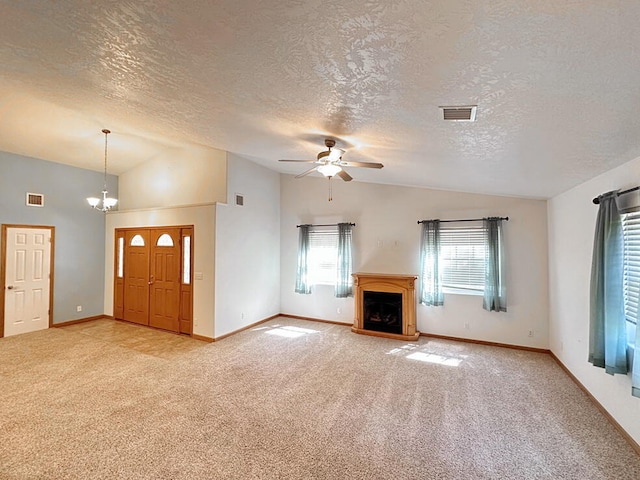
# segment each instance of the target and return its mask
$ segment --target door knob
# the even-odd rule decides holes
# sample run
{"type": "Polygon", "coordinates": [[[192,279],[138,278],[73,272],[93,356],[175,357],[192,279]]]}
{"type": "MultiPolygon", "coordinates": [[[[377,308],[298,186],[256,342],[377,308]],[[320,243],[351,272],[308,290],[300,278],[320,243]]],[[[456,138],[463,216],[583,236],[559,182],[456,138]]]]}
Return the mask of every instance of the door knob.
{"type": "Polygon", "coordinates": [[[14,286],[10,285],[6,287],[8,288],[7,289],[11,290],[14,289],[14,286]]]}

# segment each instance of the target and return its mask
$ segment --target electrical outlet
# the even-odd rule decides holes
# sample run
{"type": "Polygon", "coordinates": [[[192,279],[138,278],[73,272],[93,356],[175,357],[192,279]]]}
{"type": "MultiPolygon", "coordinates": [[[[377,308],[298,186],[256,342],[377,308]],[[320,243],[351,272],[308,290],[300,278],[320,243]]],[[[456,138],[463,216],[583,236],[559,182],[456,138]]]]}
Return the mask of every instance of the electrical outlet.
{"type": "Polygon", "coordinates": [[[464,327],[467,330],[471,329],[470,328],[470,324],[467,322],[465,322],[464,327]]]}
{"type": "Polygon", "coordinates": [[[528,337],[534,337],[534,332],[533,330],[529,330],[528,333],[528,337]]]}
{"type": "Polygon", "coordinates": [[[243,311],[241,314],[241,319],[243,319],[244,321],[245,315],[243,311]]]}
{"type": "Polygon", "coordinates": [[[79,304],[76,308],[77,312],[82,312],[82,306],[80,305],[79,304]]]}
{"type": "Polygon", "coordinates": [[[342,313],[342,309],[341,308],[337,308],[337,314],[341,314],[342,313]]]}

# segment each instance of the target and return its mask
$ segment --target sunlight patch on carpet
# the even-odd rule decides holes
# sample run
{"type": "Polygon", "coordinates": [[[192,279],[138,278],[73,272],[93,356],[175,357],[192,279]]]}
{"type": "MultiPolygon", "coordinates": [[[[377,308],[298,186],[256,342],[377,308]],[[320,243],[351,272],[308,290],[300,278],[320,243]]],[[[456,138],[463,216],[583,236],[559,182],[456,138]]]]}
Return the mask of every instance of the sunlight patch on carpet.
{"type": "Polygon", "coordinates": [[[407,359],[420,361],[422,362],[456,367],[460,365],[467,356],[466,355],[456,356],[456,357],[429,352],[419,351],[413,351],[420,348],[419,344],[410,343],[399,347],[397,347],[387,352],[387,355],[398,355],[405,356],[407,359]]]}
{"type": "Polygon", "coordinates": [[[407,360],[408,359],[416,360],[428,363],[431,363],[448,366],[453,366],[457,367],[462,363],[462,359],[458,358],[448,357],[440,355],[432,354],[421,352],[416,352],[406,356],[407,360]]]}
{"type": "Polygon", "coordinates": [[[273,327],[263,328],[265,330],[264,333],[288,338],[296,338],[301,337],[308,334],[318,333],[320,331],[311,329],[292,326],[286,326],[274,325],[273,327]]]}

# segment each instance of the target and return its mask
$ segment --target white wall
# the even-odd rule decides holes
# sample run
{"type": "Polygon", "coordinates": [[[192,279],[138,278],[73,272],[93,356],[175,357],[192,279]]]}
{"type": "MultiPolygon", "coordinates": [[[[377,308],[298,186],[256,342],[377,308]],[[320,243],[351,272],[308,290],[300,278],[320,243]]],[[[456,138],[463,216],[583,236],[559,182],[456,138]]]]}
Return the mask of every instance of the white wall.
{"type": "Polygon", "coordinates": [[[620,375],[612,376],[605,374],[603,369],[594,367],[588,362],[590,274],[593,240],[598,207],[591,202],[593,198],[607,191],[637,186],[640,179],[640,157],[551,199],[548,203],[549,233],[550,315],[550,347],[553,352],[635,440],[640,444],[640,400],[631,396],[631,383],[629,377],[620,375]]]}
{"type": "Polygon", "coordinates": [[[192,146],[167,150],[158,156],[119,176],[119,210],[126,210],[202,204],[226,201],[226,152],[211,148],[192,146]]]}
{"type": "Polygon", "coordinates": [[[225,151],[205,147],[192,146],[168,150],[139,166],[119,176],[119,211],[108,214],[106,226],[105,293],[105,313],[111,315],[113,311],[114,228],[154,226],[194,225],[194,273],[203,273],[202,281],[194,277],[193,334],[214,338],[215,306],[214,296],[215,286],[215,232],[216,214],[215,201],[226,201],[227,155],[225,151]]]}
{"type": "Polygon", "coordinates": [[[216,277],[215,294],[216,300],[215,315],[216,321],[215,334],[217,338],[280,312],[280,175],[241,157],[229,153],[228,158],[228,204],[218,204],[216,218],[216,277]],[[243,194],[244,206],[235,206],[235,193],[243,194]]]}
{"type": "Polygon", "coordinates": [[[444,307],[417,306],[417,325],[421,332],[548,349],[548,292],[546,201],[451,192],[416,188],[333,180],[333,202],[328,202],[328,179],[309,177],[298,179],[283,174],[281,182],[281,312],[348,323],[353,321],[353,299],[335,299],[332,287],[317,286],[311,295],[294,294],[297,242],[297,224],[351,221],[357,224],[353,231],[354,245],[354,272],[418,274],[419,267],[420,219],[438,218],[443,219],[480,218],[486,216],[508,216],[511,220],[504,225],[509,265],[507,273],[508,295],[508,313],[485,312],[482,308],[482,297],[446,294],[444,307]],[[529,330],[533,330],[534,336],[528,337],[529,330]]]}
{"type": "Polygon", "coordinates": [[[105,293],[104,310],[107,315],[113,315],[114,259],[115,246],[114,242],[115,228],[150,226],[163,226],[194,225],[194,249],[193,316],[193,333],[204,337],[213,338],[214,334],[214,248],[215,236],[214,232],[215,218],[215,205],[108,213],[106,217],[105,293]],[[196,279],[196,272],[202,273],[202,280],[196,279]]]}

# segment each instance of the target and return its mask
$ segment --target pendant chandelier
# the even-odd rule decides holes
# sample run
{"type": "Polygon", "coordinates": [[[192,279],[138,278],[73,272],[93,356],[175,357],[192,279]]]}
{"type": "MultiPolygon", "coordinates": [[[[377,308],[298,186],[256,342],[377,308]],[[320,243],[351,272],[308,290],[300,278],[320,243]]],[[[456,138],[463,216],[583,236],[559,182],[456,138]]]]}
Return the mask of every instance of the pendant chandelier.
{"type": "Polygon", "coordinates": [[[104,167],[104,184],[102,192],[102,198],[94,197],[90,197],[86,199],[89,205],[95,209],[105,213],[113,208],[117,203],[117,199],[115,198],[108,197],[107,184],[107,137],[109,133],[112,133],[107,129],[103,129],[101,132],[105,134],[104,167]]]}

